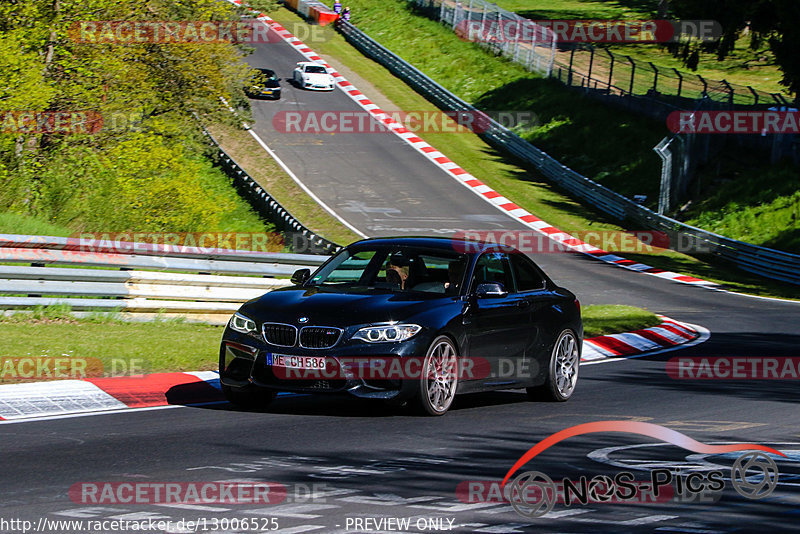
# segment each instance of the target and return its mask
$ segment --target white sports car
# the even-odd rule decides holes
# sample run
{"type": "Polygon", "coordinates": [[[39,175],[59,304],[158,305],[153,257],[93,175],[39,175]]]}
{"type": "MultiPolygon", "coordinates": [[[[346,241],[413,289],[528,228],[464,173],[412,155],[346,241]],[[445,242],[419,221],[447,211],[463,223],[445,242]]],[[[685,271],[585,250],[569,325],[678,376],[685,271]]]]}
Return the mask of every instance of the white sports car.
{"type": "Polygon", "coordinates": [[[293,79],[297,86],[305,89],[316,90],[333,90],[335,86],[335,82],[333,77],[326,69],[323,65],[311,62],[299,62],[293,72],[293,79]]]}

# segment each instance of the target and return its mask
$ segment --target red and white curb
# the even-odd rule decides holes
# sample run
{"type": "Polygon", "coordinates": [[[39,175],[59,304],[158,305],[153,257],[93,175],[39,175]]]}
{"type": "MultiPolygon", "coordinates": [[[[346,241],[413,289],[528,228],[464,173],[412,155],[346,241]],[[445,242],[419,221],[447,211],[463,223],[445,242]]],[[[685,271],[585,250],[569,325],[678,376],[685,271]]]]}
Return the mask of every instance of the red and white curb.
{"type": "MultiPolygon", "coordinates": [[[[0,385],[0,425],[28,420],[43,420],[73,416],[110,413],[135,409],[148,409],[217,403],[225,401],[220,389],[218,373],[212,371],[160,373],[131,377],[101,378],[81,380],[62,380],[0,385]]],[[[591,364],[626,357],[652,354],[683,345],[701,342],[708,338],[708,332],[699,327],[662,317],[663,322],[658,326],[633,332],[593,338],[584,341],[582,364],[591,364]]]]}
{"type": "Polygon", "coordinates": [[[219,388],[219,376],[215,371],[160,373],[132,377],[102,378],[79,380],[62,380],[4,385],[0,386],[0,423],[18,420],[47,418],[69,414],[82,414],[186,404],[198,404],[221,401],[223,397],[219,388]]]}
{"type": "MultiPolygon", "coordinates": [[[[266,15],[254,12],[258,18],[298,52],[307,59],[325,65],[336,81],[339,88],[362,108],[370,113],[373,117],[451,177],[499,210],[538,233],[548,237],[574,252],[586,254],[607,263],[635,271],[682,283],[717,288],[718,284],[695,277],[661,269],[627,259],[598,248],[554,227],[519,206],[470,174],[439,151],[397,122],[327,63],[312,49],[277,22],[266,15]]],[[[237,5],[242,5],[242,0],[226,0],[237,5]]]]}
{"type": "Polygon", "coordinates": [[[659,316],[662,322],[656,326],[631,332],[596,337],[584,340],[581,363],[597,363],[615,358],[650,355],[685,346],[701,343],[710,337],[709,331],[703,327],[673,320],[667,317],[659,316]]]}

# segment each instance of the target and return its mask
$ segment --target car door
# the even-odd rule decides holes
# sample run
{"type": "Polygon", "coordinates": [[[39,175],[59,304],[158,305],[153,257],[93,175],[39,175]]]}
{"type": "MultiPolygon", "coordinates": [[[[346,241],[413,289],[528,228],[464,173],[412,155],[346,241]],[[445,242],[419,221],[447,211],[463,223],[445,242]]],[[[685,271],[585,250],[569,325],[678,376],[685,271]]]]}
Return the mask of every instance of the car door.
{"type": "Polygon", "coordinates": [[[529,341],[529,327],[530,315],[526,309],[526,300],[516,292],[508,254],[501,252],[486,252],[480,256],[473,271],[469,286],[470,296],[470,303],[464,320],[468,346],[468,355],[473,358],[485,359],[489,362],[490,376],[484,380],[486,386],[492,387],[506,384],[510,385],[518,382],[519,367],[525,356],[525,351],[529,341]],[[507,293],[502,296],[478,297],[475,293],[480,283],[501,283],[507,293]]]}
{"type": "Polygon", "coordinates": [[[543,355],[545,340],[545,316],[548,308],[552,303],[553,295],[547,290],[545,277],[535,264],[522,253],[512,253],[509,257],[515,284],[520,305],[526,316],[528,337],[521,366],[521,377],[528,378],[537,376],[542,366],[547,364],[549,355],[543,355]]]}

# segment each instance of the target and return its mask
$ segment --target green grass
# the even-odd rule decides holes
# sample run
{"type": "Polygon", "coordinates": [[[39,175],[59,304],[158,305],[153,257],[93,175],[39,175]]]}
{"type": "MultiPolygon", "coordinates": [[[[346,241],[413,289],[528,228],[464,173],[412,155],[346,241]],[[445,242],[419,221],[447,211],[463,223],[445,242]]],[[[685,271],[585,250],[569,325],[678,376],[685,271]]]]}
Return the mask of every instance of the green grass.
{"type": "Polygon", "coordinates": [[[71,317],[67,308],[56,307],[36,310],[31,314],[17,314],[0,318],[0,335],[5,343],[0,358],[2,362],[0,382],[20,382],[19,371],[27,372],[28,368],[9,363],[18,358],[70,358],[76,361],[75,373],[70,370],[71,362],[62,373],[70,376],[49,376],[43,372],[30,379],[101,377],[129,374],[133,366],[136,370],[133,374],[173,371],[191,371],[217,369],[218,346],[224,327],[186,323],[171,318],[147,323],[121,321],[112,314],[99,313],[86,319],[76,319],[71,317]]]}
{"type": "MultiPolygon", "coordinates": [[[[0,335],[5,341],[3,350],[0,354],[0,383],[11,383],[32,380],[38,380],[136,375],[158,372],[213,370],[218,366],[218,347],[224,327],[187,323],[180,320],[169,319],[150,322],[127,322],[120,320],[116,314],[99,312],[86,318],[73,318],[68,307],[55,306],[7,316],[0,316],[0,335]],[[49,361],[49,374],[43,371],[34,372],[37,376],[22,378],[18,375],[35,368],[21,361],[49,361]],[[60,377],[56,375],[54,359],[68,359],[60,364],[60,377]]],[[[660,322],[654,314],[642,309],[626,306],[592,305],[583,308],[584,329],[586,337],[629,331],[656,325],[660,322]]]]}
{"type": "MultiPolygon", "coordinates": [[[[504,60],[491,57],[483,50],[460,40],[438,23],[416,16],[406,10],[403,2],[389,1],[378,7],[370,0],[358,0],[351,5],[361,9],[355,22],[362,27],[364,18],[374,19],[379,31],[366,30],[372,36],[460,96],[480,100],[482,93],[473,87],[481,86],[487,95],[483,101],[500,107],[483,109],[524,109],[516,106],[527,105],[543,118],[550,135],[546,136],[537,129],[526,135],[539,136],[540,146],[582,173],[590,167],[597,171],[592,176],[607,185],[626,186],[628,195],[656,191],[659,172],[646,157],[656,157],[651,148],[662,136],[657,123],[587,101],[565,90],[554,81],[537,78],[504,60]],[[504,80],[517,84],[518,91],[503,87],[504,80]],[[453,78],[438,78],[436,72],[453,72],[453,78]],[[605,158],[606,166],[602,167],[593,161],[594,157],[605,158]],[[630,180],[620,180],[620,171],[629,173],[630,180]],[[516,99],[509,103],[502,98],[516,99]]],[[[567,232],[596,231],[625,231],[622,227],[590,208],[565,195],[532,169],[526,169],[510,157],[493,149],[476,135],[468,133],[422,133],[422,137],[473,175],[540,218],[567,232]]],[[[365,57],[329,27],[319,29],[319,38],[307,43],[338,68],[343,67],[367,77],[371,87],[363,88],[371,97],[387,99],[391,104],[380,104],[387,110],[424,111],[438,109],[377,63],[365,57]]],[[[624,256],[664,269],[692,275],[725,285],[732,290],[767,296],[800,299],[800,288],[760,278],[709,258],[697,258],[670,251],[624,256]]],[[[302,19],[285,8],[270,14],[284,25],[298,24],[302,19]]],[[[771,168],[751,175],[765,181],[773,176],[771,168]]]]}
{"type": "Polygon", "coordinates": [[[55,224],[41,218],[29,215],[14,213],[0,213],[0,233],[30,235],[44,235],[64,237],[69,236],[72,232],[69,228],[55,224]]]}
{"type": "MultiPolygon", "coordinates": [[[[687,223],[730,237],[763,246],[800,253],[800,191],[798,191],[798,170],[788,165],[782,171],[782,177],[766,182],[761,177],[754,175],[709,184],[707,195],[701,202],[695,203],[688,208],[685,215],[688,219],[687,223]]],[[[731,169],[729,173],[736,173],[735,169],[731,169]]]]}
{"type": "Polygon", "coordinates": [[[582,314],[584,329],[584,336],[587,338],[631,331],[658,325],[662,322],[656,315],[647,310],[631,306],[617,305],[590,305],[582,308],[582,314]]]}
{"type": "MultiPolygon", "coordinates": [[[[758,90],[769,92],[785,92],[786,88],[779,83],[782,75],[766,42],[755,50],[750,49],[750,38],[745,36],[737,40],[734,50],[722,61],[717,60],[715,52],[701,52],[697,71],[691,71],[662,44],[600,44],[615,54],[630,56],[645,67],[649,61],[664,69],[674,68],[689,73],[699,74],[711,81],[726,80],[731,83],[745,86],[749,85],[758,90]]],[[[536,20],[556,19],[645,20],[657,18],[658,0],[627,1],[623,0],[497,0],[496,4],[523,17],[536,20]]]]}

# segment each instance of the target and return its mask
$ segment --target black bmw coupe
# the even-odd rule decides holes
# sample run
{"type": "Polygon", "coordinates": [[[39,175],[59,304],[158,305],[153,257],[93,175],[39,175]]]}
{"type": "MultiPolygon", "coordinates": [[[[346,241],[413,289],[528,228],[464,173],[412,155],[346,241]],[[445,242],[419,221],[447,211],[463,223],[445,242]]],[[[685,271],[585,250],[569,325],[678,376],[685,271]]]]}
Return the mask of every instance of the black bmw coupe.
{"type": "Polygon", "coordinates": [[[533,261],[514,249],[500,245],[445,238],[372,238],[350,244],[313,272],[302,268],[292,275],[293,286],[275,290],[244,304],[228,323],[221,342],[219,366],[222,388],[230,403],[254,408],[266,405],[278,392],[349,393],[359,397],[382,399],[395,404],[412,403],[429,415],[444,415],[457,394],[500,389],[525,388],[532,398],[564,402],[572,396],[577,382],[583,333],[579,301],[573,293],[553,283],[533,261]]]}

